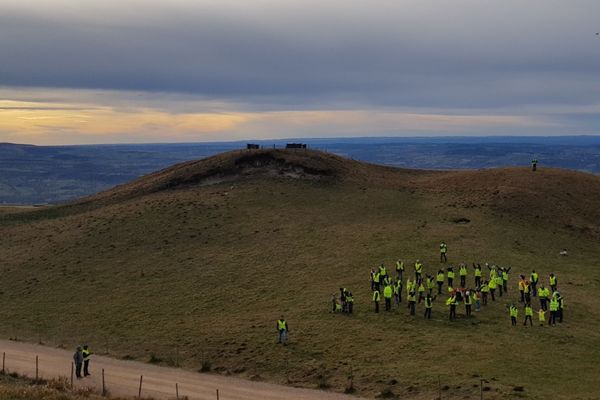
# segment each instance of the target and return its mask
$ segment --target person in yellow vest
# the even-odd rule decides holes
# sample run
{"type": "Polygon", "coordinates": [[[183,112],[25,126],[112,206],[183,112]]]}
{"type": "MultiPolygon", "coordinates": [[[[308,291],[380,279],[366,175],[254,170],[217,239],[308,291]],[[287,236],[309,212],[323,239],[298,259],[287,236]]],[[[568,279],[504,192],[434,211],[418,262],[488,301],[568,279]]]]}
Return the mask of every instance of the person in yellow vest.
{"type": "Polygon", "coordinates": [[[437,274],[436,280],[438,288],[438,294],[442,294],[442,289],[443,283],[445,279],[445,274],[443,270],[441,269],[440,269],[437,274]]]}
{"type": "Polygon", "coordinates": [[[531,292],[534,298],[535,297],[537,296],[537,286],[539,279],[539,274],[534,270],[533,269],[530,275],[531,292]]]}
{"type": "Polygon", "coordinates": [[[488,303],[488,296],[489,290],[488,281],[484,281],[481,286],[480,291],[481,291],[482,305],[487,305],[488,303]]]}
{"type": "Polygon", "coordinates": [[[451,321],[456,318],[456,305],[457,305],[455,293],[452,293],[448,299],[447,299],[446,303],[449,307],[449,320],[451,321]]]}
{"type": "Polygon", "coordinates": [[[558,303],[558,305],[557,316],[559,320],[558,322],[561,323],[563,322],[564,304],[564,301],[562,295],[557,290],[556,295],[556,296],[558,303]]]}
{"type": "Polygon", "coordinates": [[[348,292],[347,297],[346,295],[347,308],[347,312],[350,314],[354,313],[353,312],[353,307],[354,299],[352,293],[353,292],[348,292]]]}
{"type": "Polygon", "coordinates": [[[545,310],[541,309],[539,309],[538,312],[538,317],[540,325],[540,326],[544,326],[545,324],[545,310]]]}
{"type": "Polygon", "coordinates": [[[444,262],[443,263],[447,262],[447,246],[444,241],[440,245],[440,262],[444,262]]]}
{"type": "Polygon", "coordinates": [[[278,321],[277,319],[276,327],[277,325],[278,335],[278,344],[283,344],[284,346],[288,344],[288,339],[289,327],[287,322],[282,315],[278,321]]]}
{"type": "Polygon", "coordinates": [[[377,289],[373,291],[373,295],[372,298],[375,305],[375,313],[379,313],[380,291],[379,293],[379,290],[377,289]]]}
{"type": "Polygon", "coordinates": [[[525,281],[525,277],[524,275],[520,275],[519,281],[518,285],[520,294],[520,302],[524,303],[525,301],[524,295],[525,281]]]}
{"type": "Polygon", "coordinates": [[[416,295],[414,291],[414,290],[409,293],[407,298],[408,302],[408,307],[410,311],[410,315],[414,316],[415,315],[416,301],[416,295]]]}
{"type": "Polygon", "coordinates": [[[496,285],[499,291],[499,296],[502,297],[503,293],[503,280],[500,272],[496,277],[496,285]]]}
{"type": "Polygon", "coordinates": [[[396,288],[395,293],[397,298],[397,302],[396,304],[398,307],[401,302],[401,295],[403,287],[402,279],[401,281],[400,279],[396,281],[396,288]]]}
{"type": "Polygon", "coordinates": [[[511,267],[505,267],[504,269],[503,267],[501,274],[502,278],[502,282],[503,288],[505,293],[507,293],[508,289],[509,273],[511,269],[511,267]]]}
{"type": "Polygon", "coordinates": [[[480,264],[477,264],[473,263],[474,272],[475,282],[475,287],[478,288],[481,286],[482,271],[481,268],[480,264]]]}
{"type": "Polygon", "coordinates": [[[407,297],[410,293],[411,292],[415,290],[415,288],[416,282],[412,281],[409,278],[406,283],[406,291],[407,297]]]}
{"type": "Polygon", "coordinates": [[[426,280],[425,278],[426,283],[426,287],[429,294],[432,295],[433,289],[435,288],[434,277],[429,275],[430,274],[426,274],[426,280]]]}
{"type": "Polygon", "coordinates": [[[386,285],[383,292],[385,303],[385,311],[391,311],[391,302],[393,294],[393,290],[391,286],[392,285],[386,285]]]}
{"type": "Polygon", "coordinates": [[[488,282],[489,291],[492,301],[495,301],[495,292],[497,285],[497,279],[496,281],[497,276],[496,276],[488,282]]]}
{"type": "Polygon", "coordinates": [[[552,272],[549,276],[549,279],[550,289],[553,293],[554,292],[557,290],[557,278],[552,272]]]}
{"type": "Polygon", "coordinates": [[[382,278],[378,270],[376,270],[373,274],[373,279],[372,290],[379,290],[380,288],[380,283],[382,279],[382,278]]]}
{"type": "Polygon", "coordinates": [[[378,269],[381,281],[382,283],[384,280],[388,275],[387,270],[383,263],[381,263],[378,269]]]}
{"type": "Polygon", "coordinates": [[[425,297],[424,301],[425,309],[424,318],[427,319],[431,319],[432,304],[436,297],[437,296],[433,296],[433,298],[429,292],[425,297]]]}
{"type": "Polygon", "coordinates": [[[548,325],[556,325],[556,320],[558,312],[559,304],[558,300],[554,295],[550,300],[550,304],[549,308],[550,310],[550,317],[548,321],[548,325]]]}
{"type": "Polygon", "coordinates": [[[467,269],[466,265],[464,264],[460,264],[459,269],[460,282],[461,288],[465,288],[466,287],[467,269]]]}
{"type": "Polygon", "coordinates": [[[419,261],[421,260],[416,260],[414,265],[415,273],[415,280],[416,282],[420,282],[423,271],[423,264],[419,261]]]}
{"type": "Polygon", "coordinates": [[[490,266],[487,262],[486,264],[485,264],[489,271],[489,281],[496,278],[497,274],[497,270],[495,265],[490,266]]]}
{"type": "Polygon", "coordinates": [[[537,290],[538,297],[540,304],[540,308],[545,311],[547,311],[547,302],[549,294],[549,289],[545,288],[546,287],[542,284],[537,290]]]}
{"type": "Polygon", "coordinates": [[[84,377],[86,376],[90,376],[89,369],[89,364],[92,353],[89,348],[87,344],[85,345],[84,345],[82,350],[83,362],[83,371],[84,377]]]}
{"type": "Polygon", "coordinates": [[[396,263],[396,267],[397,279],[401,281],[403,280],[403,273],[405,268],[404,267],[404,262],[401,260],[397,260],[396,263]]]}
{"type": "Polygon", "coordinates": [[[417,293],[418,291],[418,304],[422,304],[421,303],[424,298],[425,292],[425,286],[423,280],[421,280],[418,286],[417,293]]]}
{"type": "Polygon", "coordinates": [[[447,269],[447,282],[448,286],[453,287],[453,280],[455,276],[454,272],[453,271],[453,267],[451,266],[450,265],[447,269]]]}
{"type": "Polygon", "coordinates": [[[523,325],[525,326],[528,320],[529,320],[531,326],[533,325],[532,320],[533,314],[533,310],[529,302],[525,306],[525,319],[523,325]]]}
{"type": "Polygon", "coordinates": [[[514,304],[511,304],[509,308],[510,318],[511,316],[511,322],[512,326],[516,326],[517,324],[518,311],[517,306],[516,308],[514,304]]]}
{"type": "Polygon", "coordinates": [[[530,303],[531,301],[531,287],[530,282],[526,280],[525,282],[524,291],[524,297],[525,303],[530,303]]]}
{"type": "Polygon", "coordinates": [[[470,291],[468,290],[464,292],[464,302],[465,306],[466,314],[467,317],[471,316],[472,306],[472,295],[470,291]]]}

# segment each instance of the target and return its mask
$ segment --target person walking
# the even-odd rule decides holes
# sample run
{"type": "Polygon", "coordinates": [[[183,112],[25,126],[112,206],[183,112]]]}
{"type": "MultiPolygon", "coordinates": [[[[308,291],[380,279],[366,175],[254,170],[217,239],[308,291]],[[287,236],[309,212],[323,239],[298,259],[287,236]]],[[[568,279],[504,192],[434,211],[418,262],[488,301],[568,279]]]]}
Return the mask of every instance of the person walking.
{"type": "Polygon", "coordinates": [[[372,299],[375,305],[375,313],[379,313],[380,291],[379,293],[379,290],[377,289],[373,291],[373,294],[372,299]]]}
{"type": "Polygon", "coordinates": [[[82,350],[83,362],[83,371],[84,377],[86,376],[90,376],[89,369],[89,364],[92,353],[89,349],[88,344],[84,345],[82,350]]]}
{"type": "Polygon", "coordinates": [[[530,303],[531,301],[531,287],[530,282],[526,280],[525,282],[524,291],[524,296],[525,304],[530,303]]]}
{"type": "Polygon", "coordinates": [[[440,245],[440,262],[444,262],[443,263],[447,262],[447,246],[444,241],[440,245]]]}
{"type": "Polygon", "coordinates": [[[525,302],[524,292],[525,288],[525,277],[524,275],[520,275],[519,283],[518,284],[520,295],[520,299],[519,301],[523,303],[525,302]]]}
{"type": "Polygon", "coordinates": [[[559,293],[561,292],[556,292],[557,296],[558,305],[557,316],[559,321],[557,322],[562,323],[563,321],[564,301],[562,295],[559,293]]]}
{"type": "Polygon", "coordinates": [[[539,309],[538,312],[538,317],[540,325],[540,326],[544,326],[545,324],[545,310],[541,309],[539,309]]]}
{"type": "Polygon", "coordinates": [[[284,318],[284,316],[281,316],[279,320],[277,320],[276,325],[278,333],[278,344],[282,344],[286,347],[288,343],[288,339],[289,327],[287,322],[284,318]]]}
{"type": "Polygon", "coordinates": [[[430,274],[426,274],[426,287],[429,294],[432,295],[433,289],[435,288],[434,277],[429,275],[430,274]]]}
{"type": "Polygon", "coordinates": [[[77,379],[81,379],[82,377],[81,372],[82,374],[83,357],[81,345],[76,348],[76,351],[73,356],[74,363],[75,367],[75,374],[77,379]]]}
{"type": "Polygon", "coordinates": [[[397,297],[397,305],[399,305],[402,301],[402,295],[403,284],[402,280],[398,279],[396,283],[396,288],[395,293],[397,297]]]}

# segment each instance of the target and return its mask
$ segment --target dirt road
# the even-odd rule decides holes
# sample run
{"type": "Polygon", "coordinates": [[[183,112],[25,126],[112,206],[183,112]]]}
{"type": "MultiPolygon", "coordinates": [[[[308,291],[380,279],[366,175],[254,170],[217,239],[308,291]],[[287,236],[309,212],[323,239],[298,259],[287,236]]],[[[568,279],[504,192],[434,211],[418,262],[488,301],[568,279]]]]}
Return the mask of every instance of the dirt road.
{"type": "MultiPolygon", "coordinates": [[[[90,364],[92,376],[76,381],[76,385],[94,387],[101,390],[101,368],[105,369],[106,386],[111,395],[133,397],[138,395],[140,376],[143,374],[142,397],[151,397],[157,399],[175,399],[175,384],[178,383],[180,397],[187,396],[191,399],[215,400],[217,388],[220,400],[264,400],[287,399],[312,400],[323,399],[328,400],[359,399],[355,397],[315,390],[300,389],[260,382],[253,382],[235,378],[196,373],[174,368],[161,367],[139,362],[120,360],[94,355],[90,364]]],[[[39,358],[39,376],[43,378],[52,378],[60,376],[70,377],[71,373],[72,351],[65,350],[27,343],[0,340],[0,353],[6,352],[6,371],[17,372],[35,378],[35,365],[36,354],[39,358]]]]}

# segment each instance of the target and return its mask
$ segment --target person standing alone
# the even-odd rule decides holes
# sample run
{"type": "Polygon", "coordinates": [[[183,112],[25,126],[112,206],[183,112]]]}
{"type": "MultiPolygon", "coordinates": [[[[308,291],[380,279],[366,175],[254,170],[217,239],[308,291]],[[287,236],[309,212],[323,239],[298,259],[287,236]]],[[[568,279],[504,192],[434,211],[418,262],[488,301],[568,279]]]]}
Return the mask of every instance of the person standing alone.
{"type": "Polygon", "coordinates": [[[447,246],[444,241],[440,245],[440,262],[447,262],[447,246]]]}
{"type": "Polygon", "coordinates": [[[281,316],[276,325],[277,326],[278,334],[278,343],[282,343],[284,346],[287,345],[289,328],[287,323],[283,316],[281,316]]]}

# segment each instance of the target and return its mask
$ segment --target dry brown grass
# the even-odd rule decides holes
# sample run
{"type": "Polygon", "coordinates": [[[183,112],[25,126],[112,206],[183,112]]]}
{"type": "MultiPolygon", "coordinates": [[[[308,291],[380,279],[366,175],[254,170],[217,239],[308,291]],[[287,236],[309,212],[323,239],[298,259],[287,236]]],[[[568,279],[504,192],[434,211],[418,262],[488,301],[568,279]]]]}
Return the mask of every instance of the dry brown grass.
{"type": "Polygon", "coordinates": [[[597,277],[600,177],[560,170],[505,169],[461,172],[411,171],[368,165],[316,152],[271,152],[274,160],[257,168],[237,161],[241,153],[229,153],[204,161],[182,164],[74,205],[0,217],[2,287],[0,314],[1,333],[59,344],[92,343],[97,350],[148,361],[151,354],[169,364],[178,349],[182,367],[197,370],[208,359],[214,371],[308,387],[328,384],[332,390],[343,391],[351,368],[357,393],[373,396],[387,390],[400,397],[431,398],[437,396],[439,376],[444,398],[477,398],[481,376],[485,381],[485,399],[516,397],[593,398],[600,345],[600,281],[597,277]],[[420,306],[416,318],[409,317],[404,307],[379,316],[371,312],[368,268],[384,261],[423,259],[429,273],[439,268],[437,246],[442,239],[450,245],[450,262],[486,261],[513,266],[510,295],[471,318],[448,323],[443,300],[434,304],[434,320],[423,321],[420,306]],[[504,306],[515,298],[516,276],[536,268],[545,278],[550,271],[557,273],[567,306],[566,324],[555,328],[511,328],[504,306]],[[329,314],[329,296],[341,286],[349,287],[356,296],[356,314],[351,317],[329,314]],[[284,348],[275,345],[274,320],[284,313],[291,326],[291,345],[284,348]],[[208,178],[228,176],[226,181],[206,186],[208,178]],[[564,246],[571,252],[565,259],[557,255],[564,246]],[[467,225],[453,222],[461,218],[471,220],[467,225]]]}

